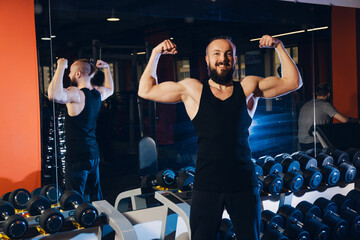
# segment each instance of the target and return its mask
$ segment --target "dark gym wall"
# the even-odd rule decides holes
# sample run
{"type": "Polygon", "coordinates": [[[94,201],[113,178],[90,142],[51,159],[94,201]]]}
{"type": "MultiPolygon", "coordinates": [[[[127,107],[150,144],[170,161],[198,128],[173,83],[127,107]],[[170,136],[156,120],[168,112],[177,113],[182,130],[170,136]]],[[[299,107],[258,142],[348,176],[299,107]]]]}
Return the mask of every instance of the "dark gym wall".
{"type": "Polygon", "coordinates": [[[41,164],[39,92],[37,65],[36,40],[35,31],[34,4],[34,0],[14,0],[10,1],[0,0],[0,51],[1,55],[0,60],[0,79],[2,86],[0,97],[0,147],[0,195],[18,188],[25,188],[30,191],[40,186],[41,164]]]}
{"type": "Polygon", "coordinates": [[[357,17],[360,13],[359,9],[332,6],[332,11],[332,62],[333,84],[333,103],[337,110],[347,116],[356,118],[359,116],[358,87],[360,81],[360,77],[357,69],[359,60],[357,48],[360,48],[360,39],[357,38],[359,29],[357,19],[357,17]]]}

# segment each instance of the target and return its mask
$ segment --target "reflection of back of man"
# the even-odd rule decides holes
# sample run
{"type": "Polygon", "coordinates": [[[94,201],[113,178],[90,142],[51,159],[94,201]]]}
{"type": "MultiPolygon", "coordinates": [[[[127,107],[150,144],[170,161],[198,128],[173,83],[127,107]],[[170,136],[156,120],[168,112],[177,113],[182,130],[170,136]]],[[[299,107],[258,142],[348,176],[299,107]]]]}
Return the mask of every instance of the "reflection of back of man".
{"type": "MultiPolygon", "coordinates": [[[[331,97],[331,89],[328,83],[322,83],[317,87],[316,92],[316,97],[315,102],[313,99],[305,103],[302,107],[300,111],[298,125],[299,126],[298,133],[298,139],[301,150],[306,150],[314,147],[314,136],[309,132],[315,121],[316,125],[321,125],[328,124],[332,123],[332,117],[343,123],[348,122],[349,118],[344,116],[336,110],[334,106],[329,102],[331,97]],[[315,111],[313,110],[315,105],[315,111]],[[314,112],[315,114],[315,120],[314,117],[314,112]]],[[[317,147],[321,148],[318,138],[316,140],[317,147]]]]}

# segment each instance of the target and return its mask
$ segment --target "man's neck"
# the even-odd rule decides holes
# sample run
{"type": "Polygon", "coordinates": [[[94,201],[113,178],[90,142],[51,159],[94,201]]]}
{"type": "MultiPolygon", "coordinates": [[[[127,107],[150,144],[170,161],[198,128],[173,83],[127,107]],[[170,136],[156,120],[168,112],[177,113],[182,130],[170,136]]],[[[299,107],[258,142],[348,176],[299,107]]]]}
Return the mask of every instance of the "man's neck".
{"type": "Polygon", "coordinates": [[[91,89],[89,90],[93,89],[93,88],[90,82],[90,79],[79,79],[78,84],[78,86],[76,86],[80,89],[85,88],[91,89]]]}
{"type": "Polygon", "coordinates": [[[209,79],[209,85],[212,87],[217,89],[221,91],[226,90],[228,88],[233,86],[233,81],[229,81],[231,82],[225,84],[221,84],[217,83],[211,79],[209,79]]]}

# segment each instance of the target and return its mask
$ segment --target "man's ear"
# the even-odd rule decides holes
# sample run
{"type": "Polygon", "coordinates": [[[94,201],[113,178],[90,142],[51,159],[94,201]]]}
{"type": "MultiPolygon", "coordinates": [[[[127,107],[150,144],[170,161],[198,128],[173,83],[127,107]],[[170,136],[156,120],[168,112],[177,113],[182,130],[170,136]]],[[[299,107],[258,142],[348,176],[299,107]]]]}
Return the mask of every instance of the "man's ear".
{"type": "Polygon", "coordinates": [[[76,71],[75,77],[76,76],[78,78],[82,77],[81,76],[81,71],[76,71]]]}
{"type": "Polygon", "coordinates": [[[207,55],[205,56],[205,60],[208,66],[209,66],[209,59],[207,55]]]}

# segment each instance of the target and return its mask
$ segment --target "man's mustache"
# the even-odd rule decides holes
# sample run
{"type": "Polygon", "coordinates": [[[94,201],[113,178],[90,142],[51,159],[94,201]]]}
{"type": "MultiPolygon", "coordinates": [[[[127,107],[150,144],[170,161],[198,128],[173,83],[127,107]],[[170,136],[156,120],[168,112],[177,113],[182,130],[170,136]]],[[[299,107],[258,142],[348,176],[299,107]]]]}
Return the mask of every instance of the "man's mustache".
{"type": "Polygon", "coordinates": [[[230,66],[231,65],[227,62],[219,62],[214,65],[216,66],[222,65],[226,66],[230,66]]]}

